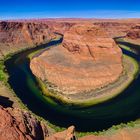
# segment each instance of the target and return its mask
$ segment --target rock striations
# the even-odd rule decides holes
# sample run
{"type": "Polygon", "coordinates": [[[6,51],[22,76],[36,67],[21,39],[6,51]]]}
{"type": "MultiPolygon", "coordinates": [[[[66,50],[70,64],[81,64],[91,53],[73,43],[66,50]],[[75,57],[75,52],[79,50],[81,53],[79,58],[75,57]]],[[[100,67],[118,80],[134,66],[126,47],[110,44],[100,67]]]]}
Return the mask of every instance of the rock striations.
{"type": "Polygon", "coordinates": [[[51,32],[51,31],[46,23],[42,23],[26,22],[16,22],[12,21],[7,22],[3,21],[4,22],[0,22],[0,52],[4,54],[10,53],[19,50],[26,48],[31,47],[45,43],[49,41],[56,36],[51,32]]]}
{"type": "Polygon", "coordinates": [[[109,35],[109,36],[113,38],[123,36],[125,36],[127,32],[131,29],[131,27],[135,25],[135,23],[129,22],[123,22],[115,20],[117,21],[113,22],[108,22],[110,21],[106,22],[108,21],[104,22],[103,21],[97,22],[96,22],[93,24],[100,26],[102,29],[103,27],[105,31],[106,29],[106,31],[109,35]]]}
{"type": "Polygon", "coordinates": [[[42,43],[42,42],[50,40],[52,35],[51,34],[49,30],[49,28],[47,24],[31,23],[13,22],[1,22],[0,25],[0,42],[6,43],[5,42],[13,44],[19,44],[26,43],[30,45],[36,45],[42,43]]]}
{"type": "Polygon", "coordinates": [[[21,109],[6,108],[2,108],[4,107],[0,106],[0,140],[41,140],[46,139],[44,138],[48,136],[48,131],[46,127],[43,123],[40,122],[32,116],[29,112],[20,110],[21,109]]]}
{"type": "MultiPolygon", "coordinates": [[[[123,70],[122,63],[122,52],[111,37],[115,37],[119,35],[124,35],[127,31],[127,38],[134,39],[140,39],[140,26],[138,25],[134,26],[128,33],[128,31],[132,24],[125,23],[113,23],[115,22],[100,23],[96,22],[94,26],[91,21],[90,23],[86,22],[79,24],[79,22],[57,22],[53,21],[49,22],[32,22],[10,21],[6,22],[0,21],[0,53],[9,53],[28,47],[39,45],[47,42],[54,38],[55,36],[53,32],[58,32],[64,34],[63,42],[60,46],[53,47],[43,53],[37,57],[33,58],[30,65],[32,71],[37,77],[46,82],[48,87],[50,82],[52,87],[53,85],[53,89],[66,95],[70,94],[75,95],[79,95],[82,91],[85,95],[89,91],[98,89],[107,85],[117,80],[121,74],[123,70]],[[109,37],[106,32],[106,30],[109,34],[109,37]],[[101,29],[104,28],[105,30],[101,29]]],[[[0,105],[0,140],[76,140],[74,129],[74,126],[69,127],[67,130],[55,134],[50,136],[46,125],[39,121],[35,118],[28,112],[20,109],[14,108],[4,108],[0,105]]],[[[125,129],[125,128],[111,135],[97,136],[92,135],[79,138],[79,140],[125,140],[123,139],[138,140],[140,137],[140,128],[125,129]]]]}
{"type": "Polygon", "coordinates": [[[87,24],[77,24],[71,27],[64,35],[63,43],[56,47],[54,47],[43,53],[38,57],[33,58],[30,65],[32,71],[36,76],[44,81],[47,81],[53,85],[57,91],[61,92],[65,94],[76,94],[82,92],[93,90],[103,87],[113,82],[118,79],[121,74],[123,69],[122,64],[122,53],[121,51],[114,41],[114,40],[109,37],[104,30],[95,25],[86,23],[87,24]]]}
{"type": "Polygon", "coordinates": [[[133,40],[138,39],[140,40],[140,24],[139,24],[135,26],[131,28],[131,29],[127,34],[126,36],[131,39],[135,39],[133,40]]]}

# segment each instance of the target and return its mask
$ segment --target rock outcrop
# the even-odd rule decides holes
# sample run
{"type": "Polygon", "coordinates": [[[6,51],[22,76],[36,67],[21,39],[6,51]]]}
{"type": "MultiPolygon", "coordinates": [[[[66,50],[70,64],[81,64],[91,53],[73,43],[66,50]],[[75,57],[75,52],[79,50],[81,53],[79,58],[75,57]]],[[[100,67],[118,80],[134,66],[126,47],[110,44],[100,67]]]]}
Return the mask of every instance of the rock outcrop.
{"type": "Polygon", "coordinates": [[[137,25],[131,28],[131,30],[127,33],[126,37],[127,37],[134,40],[139,39],[140,41],[140,24],[138,25],[137,25]]]}
{"type": "Polygon", "coordinates": [[[63,21],[63,22],[49,21],[46,22],[46,23],[49,27],[49,29],[53,32],[54,32],[58,33],[63,34],[67,31],[74,25],[77,23],[71,23],[63,21]]]}
{"type": "MultiPolygon", "coordinates": [[[[122,55],[121,51],[115,43],[110,37],[123,36],[127,33],[127,37],[134,40],[140,38],[140,25],[134,26],[129,32],[129,30],[133,23],[117,23],[111,22],[101,23],[103,22],[92,24],[77,24],[77,22],[56,22],[52,21],[49,23],[48,21],[44,22],[22,22],[10,21],[8,22],[0,22],[0,53],[9,52],[22,49],[22,48],[39,45],[48,41],[55,37],[54,32],[58,32],[64,34],[64,40],[62,44],[56,47],[50,49],[39,56],[34,58],[31,62],[31,68],[33,72],[36,76],[40,78],[44,81],[50,82],[54,86],[53,88],[64,93],[69,94],[73,94],[85,91],[93,90],[107,85],[117,80],[123,70],[122,65],[122,61],[121,59],[122,55]],[[107,32],[107,33],[102,29],[100,28],[104,28],[107,32]]],[[[0,105],[0,140],[68,140],[77,140],[75,136],[74,126],[69,127],[68,130],[63,131],[50,136],[46,125],[34,118],[29,112],[14,108],[4,108],[0,105]]],[[[92,135],[79,138],[79,140],[139,140],[140,136],[140,128],[131,128],[129,129],[123,129],[111,135],[96,136],[92,135]]]]}
{"type": "Polygon", "coordinates": [[[40,78],[44,81],[48,80],[54,86],[56,90],[62,92],[66,94],[73,94],[86,91],[94,90],[100,88],[109,84],[113,82],[118,79],[123,70],[122,65],[122,53],[118,46],[115,44],[114,40],[109,37],[104,30],[99,27],[92,24],[85,23],[87,24],[77,24],[73,26],[65,33],[62,45],[54,47],[43,53],[38,57],[33,58],[30,65],[32,71],[36,76],[40,78]]]}
{"type": "Polygon", "coordinates": [[[77,140],[75,134],[75,128],[76,127],[72,126],[67,129],[67,130],[53,134],[52,136],[46,137],[46,139],[44,140],[77,140]]]}
{"type": "Polygon", "coordinates": [[[90,135],[84,136],[80,138],[77,138],[74,133],[74,129],[71,129],[74,127],[69,127],[71,128],[67,128],[69,129],[62,132],[59,132],[55,134],[53,134],[53,135],[46,138],[46,140],[139,140],[140,138],[140,128],[123,128],[119,130],[117,130],[112,133],[106,133],[103,135],[96,136],[94,135],[90,135]],[[68,134],[70,133],[72,137],[68,137],[67,134],[68,134]]]}
{"type": "Polygon", "coordinates": [[[40,122],[32,116],[29,112],[20,110],[21,109],[11,108],[3,108],[1,105],[0,107],[0,140],[44,140],[48,135],[48,131],[46,125],[40,122]]]}
{"type": "Polygon", "coordinates": [[[125,128],[118,130],[115,132],[111,134],[105,134],[101,136],[90,135],[82,137],[83,138],[78,138],[75,133],[75,127],[73,126],[71,126],[67,129],[61,132],[59,132],[50,135],[48,130],[45,124],[39,121],[34,117],[27,111],[24,111],[20,109],[16,108],[3,108],[1,105],[0,108],[0,140],[139,140],[140,136],[140,131],[139,127],[133,128],[125,128]]]}
{"type": "Polygon", "coordinates": [[[22,49],[31,47],[45,43],[49,41],[54,38],[55,38],[55,34],[50,30],[48,25],[46,23],[42,23],[26,22],[11,21],[7,22],[3,21],[4,22],[0,22],[0,53],[4,55],[5,54],[14,52],[22,49]]]}
{"type": "Polygon", "coordinates": [[[14,22],[0,22],[0,42],[3,43],[10,43],[15,45],[24,44],[33,45],[37,45],[42,43],[51,39],[52,35],[47,24],[40,23],[36,23],[28,22],[30,23],[14,22]]]}
{"type": "Polygon", "coordinates": [[[113,22],[112,20],[112,22],[108,21],[109,22],[105,21],[107,22],[99,21],[101,22],[96,22],[93,24],[100,26],[100,27],[105,29],[103,30],[107,30],[106,31],[109,35],[109,36],[113,38],[116,37],[125,36],[127,33],[131,28],[131,27],[135,25],[136,24],[132,22],[120,21],[117,20],[113,22]]]}

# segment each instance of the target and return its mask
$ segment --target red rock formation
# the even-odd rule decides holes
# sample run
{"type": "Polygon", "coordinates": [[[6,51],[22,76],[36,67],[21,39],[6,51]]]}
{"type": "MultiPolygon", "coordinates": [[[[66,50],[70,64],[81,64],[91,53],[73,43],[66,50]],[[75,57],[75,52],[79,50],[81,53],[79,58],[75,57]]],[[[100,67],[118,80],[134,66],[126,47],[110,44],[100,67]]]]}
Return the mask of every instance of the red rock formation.
{"type": "Polygon", "coordinates": [[[56,36],[51,31],[46,23],[42,23],[24,22],[18,22],[14,21],[12,22],[0,22],[0,51],[4,54],[10,53],[19,50],[26,48],[31,47],[45,43],[49,41],[56,36]]]}
{"type": "Polygon", "coordinates": [[[101,135],[102,136],[89,135],[79,138],[76,137],[74,133],[74,130],[70,131],[69,129],[71,128],[71,127],[67,129],[69,130],[62,131],[64,132],[59,132],[53,135],[46,138],[46,140],[139,140],[140,138],[140,128],[123,128],[119,130],[114,131],[113,133],[101,135]],[[72,137],[68,137],[66,134],[69,132],[67,131],[69,131],[72,137]]]}
{"type": "MultiPolygon", "coordinates": [[[[121,56],[122,55],[120,50],[112,39],[108,37],[106,33],[99,28],[92,25],[74,25],[78,22],[70,18],[70,21],[65,22],[65,19],[61,20],[62,21],[53,24],[54,20],[48,23],[48,21],[36,22],[36,23],[27,21],[15,22],[16,21],[2,22],[0,24],[0,46],[0,50],[3,51],[8,43],[8,50],[10,48],[24,46],[30,46],[40,44],[50,40],[50,39],[54,37],[52,33],[54,31],[62,33],[65,33],[64,40],[63,44],[55,48],[50,49],[50,51],[45,52],[40,56],[38,58],[34,58],[31,63],[31,67],[35,75],[36,75],[44,80],[49,79],[53,83],[57,85],[61,88],[65,90],[75,91],[87,90],[105,85],[117,79],[122,71],[121,56]]],[[[70,127],[67,131],[57,133],[50,137],[46,137],[48,135],[48,132],[45,125],[36,120],[31,114],[25,111],[21,111],[20,109],[10,109],[12,108],[5,109],[0,106],[0,140],[41,140],[45,138],[45,136],[47,140],[75,140],[74,127],[70,127]]],[[[96,136],[92,135],[79,138],[79,140],[139,140],[140,136],[140,128],[134,129],[129,129],[124,129],[112,135],[108,136],[96,136]]],[[[128,31],[131,25],[126,24],[114,23],[101,23],[102,21],[96,24],[103,28],[109,33],[111,37],[123,35],[128,31]]],[[[139,33],[136,31],[134,34],[134,30],[140,30],[139,26],[135,26],[133,29],[132,27],[133,33],[127,33],[128,37],[133,39],[139,38],[139,33]]],[[[90,22],[94,22],[91,19],[90,22]]],[[[80,22],[83,20],[82,18],[80,22]]]]}
{"type": "Polygon", "coordinates": [[[8,108],[6,109],[1,106],[0,107],[0,140],[43,140],[48,134],[48,132],[46,126],[42,123],[41,123],[34,118],[29,112],[25,111],[21,111],[20,109],[16,109],[8,108]]]}
{"type": "Polygon", "coordinates": [[[47,21],[46,23],[49,27],[49,29],[53,32],[55,32],[63,34],[67,31],[74,25],[77,23],[73,23],[65,22],[66,21],[62,22],[51,21],[47,21]]]}
{"type": "Polygon", "coordinates": [[[120,49],[115,43],[113,39],[109,38],[105,31],[98,27],[92,24],[77,24],[73,26],[64,35],[64,40],[62,45],[52,48],[39,56],[33,59],[30,66],[32,71],[35,75],[43,80],[47,80],[56,86],[58,86],[56,90],[68,94],[78,93],[80,92],[93,90],[104,86],[115,81],[119,77],[122,72],[122,59],[121,61],[122,54],[120,49]]]}
{"type": "Polygon", "coordinates": [[[123,129],[122,129],[113,134],[108,135],[98,136],[91,135],[80,138],[77,140],[139,140],[140,138],[140,128],[131,128],[129,129],[125,128],[123,129]]]}
{"type": "Polygon", "coordinates": [[[69,127],[67,130],[60,132],[58,132],[49,136],[49,133],[47,129],[46,125],[40,122],[32,116],[29,112],[25,111],[23,111],[20,109],[14,108],[16,109],[10,108],[3,108],[1,105],[0,108],[0,140],[139,140],[140,136],[140,128],[136,127],[137,128],[124,128],[113,133],[109,135],[106,134],[101,136],[95,136],[93,135],[85,136],[81,138],[77,138],[75,134],[75,127],[73,126],[69,127]]]}
{"type": "Polygon", "coordinates": [[[61,132],[56,133],[49,137],[45,137],[47,138],[44,140],[76,140],[75,132],[75,128],[76,127],[72,126],[70,127],[66,130],[61,132]]]}
{"type": "Polygon", "coordinates": [[[104,22],[103,21],[97,22],[96,22],[93,24],[100,26],[100,27],[105,29],[108,33],[110,37],[115,38],[113,37],[125,36],[127,33],[131,28],[131,27],[135,25],[135,23],[131,22],[119,21],[117,20],[113,22],[110,21],[106,22],[108,21],[104,22]]]}
{"type": "Polygon", "coordinates": [[[127,33],[126,37],[134,40],[136,39],[140,39],[140,25],[135,25],[137,26],[132,27],[130,31],[127,33]]]}
{"type": "Polygon", "coordinates": [[[15,44],[19,44],[26,43],[30,45],[34,45],[42,43],[51,39],[52,35],[47,24],[28,23],[16,22],[1,22],[0,25],[0,42],[6,43],[6,42],[15,44]]]}

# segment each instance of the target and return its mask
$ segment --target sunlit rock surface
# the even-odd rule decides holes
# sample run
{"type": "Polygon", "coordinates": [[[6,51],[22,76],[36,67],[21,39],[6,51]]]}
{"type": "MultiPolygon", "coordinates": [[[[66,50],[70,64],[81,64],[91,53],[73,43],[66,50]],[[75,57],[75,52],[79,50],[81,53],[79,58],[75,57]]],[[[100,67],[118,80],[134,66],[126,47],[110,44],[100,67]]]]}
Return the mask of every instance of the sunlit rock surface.
{"type": "Polygon", "coordinates": [[[0,107],[0,140],[41,140],[46,139],[44,138],[48,136],[48,131],[46,126],[42,123],[40,122],[28,112],[27,111],[23,111],[19,109],[7,108],[3,108],[1,105],[0,107]]]}
{"type": "Polygon", "coordinates": [[[104,30],[99,27],[89,23],[84,24],[77,24],[71,27],[64,35],[64,39],[61,45],[51,48],[32,60],[30,66],[33,73],[44,81],[48,81],[54,85],[58,91],[60,91],[66,94],[73,94],[85,91],[88,91],[100,88],[113,82],[118,79],[123,70],[122,65],[122,53],[121,51],[112,38],[108,37],[108,34],[104,30]]]}

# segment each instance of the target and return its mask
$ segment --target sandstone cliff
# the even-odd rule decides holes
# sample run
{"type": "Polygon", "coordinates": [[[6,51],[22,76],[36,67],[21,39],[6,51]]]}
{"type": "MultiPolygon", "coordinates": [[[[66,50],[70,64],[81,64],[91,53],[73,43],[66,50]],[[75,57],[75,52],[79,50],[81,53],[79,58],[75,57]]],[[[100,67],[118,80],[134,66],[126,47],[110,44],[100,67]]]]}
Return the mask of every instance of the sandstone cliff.
{"type": "Polygon", "coordinates": [[[136,23],[131,22],[119,21],[117,20],[113,22],[106,21],[106,22],[99,21],[101,22],[96,22],[93,24],[100,26],[102,29],[103,27],[105,31],[106,30],[107,33],[108,31],[109,36],[113,38],[116,37],[125,36],[127,33],[131,28],[131,27],[135,25],[136,23]]]}
{"type": "Polygon", "coordinates": [[[48,131],[46,125],[40,122],[32,116],[29,112],[20,110],[21,109],[13,108],[3,108],[1,105],[0,107],[0,140],[41,140],[45,139],[46,136],[48,136],[48,131]]]}
{"type": "Polygon", "coordinates": [[[135,39],[133,40],[138,39],[140,39],[140,24],[137,25],[131,28],[131,30],[127,33],[126,37],[130,38],[131,39],[135,39]]]}
{"type": "Polygon", "coordinates": [[[75,127],[74,126],[70,126],[69,128],[64,131],[56,133],[48,137],[47,136],[45,140],[77,140],[75,133],[75,127]]]}
{"type": "Polygon", "coordinates": [[[73,26],[66,33],[65,31],[63,42],[60,46],[54,47],[43,53],[38,57],[34,58],[31,62],[30,66],[33,73],[44,81],[48,80],[51,83],[55,86],[57,91],[60,91],[67,94],[72,94],[81,92],[86,91],[94,90],[95,89],[100,88],[113,82],[119,77],[123,70],[122,65],[122,53],[118,46],[115,44],[114,40],[110,38],[104,30],[99,27],[92,24],[87,23],[85,24],[77,24],[73,26]]]}
{"type": "Polygon", "coordinates": [[[34,118],[28,111],[24,111],[20,109],[16,108],[3,108],[1,105],[0,107],[0,140],[139,140],[140,136],[140,130],[138,127],[134,128],[124,128],[113,133],[108,135],[109,134],[107,134],[100,136],[91,135],[82,137],[83,138],[77,138],[75,134],[75,130],[74,126],[69,127],[69,128],[64,131],[55,133],[50,135],[46,126],[46,125],[34,118]]]}
{"type": "Polygon", "coordinates": [[[15,51],[30,47],[42,44],[47,42],[54,38],[56,36],[51,31],[46,23],[42,23],[24,22],[20,22],[16,21],[10,22],[11,21],[7,22],[2,21],[4,22],[0,22],[0,49],[1,53],[5,54],[6,53],[15,52],[15,51]]]}
{"type": "Polygon", "coordinates": [[[1,105],[0,108],[0,140],[76,140],[75,134],[75,130],[74,126],[69,127],[68,129],[62,132],[59,132],[52,135],[50,135],[50,133],[47,128],[46,124],[43,124],[45,123],[39,121],[34,117],[27,111],[24,111],[20,109],[16,108],[3,108],[1,105]]]}
{"type": "MultiPolygon", "coordinates": [[[[0,22],[0,50],[3,53],[8,51],[12,51],[16,48],[19,49],[30,46],[40,44],[49,40],[55,36],[51,33],[54,31],[64,33],[64,40],[63,44],[44,53],[40,56],[38,58],[34,58],[31,63],[31,67],[35,75],[36,75],[44,80],[49,79],[53,83],[57,85],[61,88],[65,88],[64,91],[68,89],[69,86],[72,91],[74,90],[79,91],[92,88],[98,86],[104,85],[104,83],[109,83],[117,79],[122,71],[121,57],[122,55],[120,50],[115,43],[105,32],[105,31],[96,26],[91,25],[76,25],[72,23],[56,23],[52,26],[52,22],[48,23],[44,23],[22,22],[8,21],[10,22],[0,22]]],[[[48,131],[45,125],[35,119],[29,112],[20,110],[21,109],[4,108],[0,106],[0,140],[44,140],[42,139],[50,140],[75,140],[74,127],[70,127],[67,131],[57,133],[49,137],[48,136],[48,131]]],[[[81,140],[134,140],[139,140],[140,136],[140,128],[134,129],[124,129],[112,135],[108,136],[96,136],[92,135],[79,138],[81,140]]],[[[113,37],[117,35],[124,35],[129,29],[128,25],[124,25],[124,27],[120,24],[105,23],[101,24],[97,23],[100,27],[104,27],[105,30],[113,37]],[[122,28],[120,31],[120,26],[122,28]]],[[[128,33],[128,37],[134,39],[139,38],[139,33],[128,33]]],[[[134,27],[133,31],[135,30],[139,30],[139,27],[134,27]]]]}
{"type": "Polygon", "coordinates": [[[1,22],[0,25],[0,42],[3,43],[10,43],[16,45],[14,44],[26,43],[30,45],[36,45],[42,43],[51,39],[52,35],[47,24],[30,23],[14,22],[1,22]]]}

